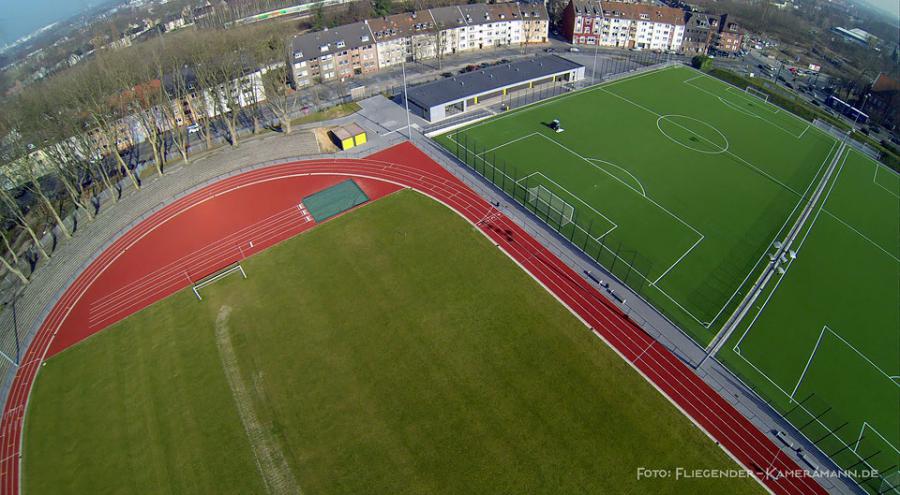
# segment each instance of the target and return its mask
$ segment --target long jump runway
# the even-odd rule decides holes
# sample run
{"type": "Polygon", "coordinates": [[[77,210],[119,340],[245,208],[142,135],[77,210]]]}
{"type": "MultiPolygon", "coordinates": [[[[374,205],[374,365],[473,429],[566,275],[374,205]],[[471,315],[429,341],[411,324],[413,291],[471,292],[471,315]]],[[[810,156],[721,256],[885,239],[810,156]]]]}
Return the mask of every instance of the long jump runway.
{"type": "Polygon", "coordinates": [[[299,206],[302,197],[352,177],[372,201],[406,186],[446,205],[474,225],[556,297],[709,435],[775,494],[827,493],[814,479],[806,476],[797,464],[676,357],[640,329],[589,284],[522,229],[410,143],[404,143],[362,159],[315,160],[289,163],[263,168],[230,177],[181,198],[164,207],[115,240],[84,269],[49,312],[28,349],[12,383],[0,425],[0,494],[19,494],[22,429],[28,397],[43,360],[205,276],[314,226],[315,222],[299,206]]]}

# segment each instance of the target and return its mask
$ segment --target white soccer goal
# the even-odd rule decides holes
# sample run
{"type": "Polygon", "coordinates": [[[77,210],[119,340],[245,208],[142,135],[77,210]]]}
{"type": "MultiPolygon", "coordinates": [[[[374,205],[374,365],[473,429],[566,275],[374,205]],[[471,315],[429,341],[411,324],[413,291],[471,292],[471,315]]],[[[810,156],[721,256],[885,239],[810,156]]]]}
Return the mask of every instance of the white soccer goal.
{"type": "Polygon", "coordinates": [[[199,282],[192,287],[193,291],[198,299],[198,300],[202,300],[199,290],[233,273],[240,272],[244,279],[247,278],[246,274],[240,264],[237,264],[211,276],[199,282]]]}
{"type": "Polygon", "coordinates": [[[547,217],[548,221],[563,226],[573,222],[574,214],[574,207],[557,195],[542,185],[537,185],[536,187],[528,188],[528,193],[527,202],[534,206],[535,210],[547,217]]]}
{"type": "Polygon", "coordinates": [[[768,102],[769,96],[767,93],[763,92],[752,86],[747,86],[745,92],[751,95],[761,99],[766,102],[768,102]]]}

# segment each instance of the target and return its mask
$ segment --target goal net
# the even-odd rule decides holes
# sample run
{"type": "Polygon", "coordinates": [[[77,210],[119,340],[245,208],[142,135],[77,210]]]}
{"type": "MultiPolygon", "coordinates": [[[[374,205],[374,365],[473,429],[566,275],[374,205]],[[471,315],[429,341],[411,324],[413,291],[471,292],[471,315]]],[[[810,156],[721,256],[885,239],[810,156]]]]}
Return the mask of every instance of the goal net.
{"type": "Polygon", "coordinates": [[[767,93],[763,92],[752,86],[748,86],[745,90],[745,92],[751,95],[763,100],[763,101],[768,102],[769,95],[767,93]]]}
{"type": "Polygon", "coordinates": [[[527,202],[535,208],[535,211],[546,217],[548,222],[557,224],[563,226],[573,222],[574,214],[574,207],[565,201],[560,197],[542,185],[537,185],[536,187],[528,188],[527,202]]]}

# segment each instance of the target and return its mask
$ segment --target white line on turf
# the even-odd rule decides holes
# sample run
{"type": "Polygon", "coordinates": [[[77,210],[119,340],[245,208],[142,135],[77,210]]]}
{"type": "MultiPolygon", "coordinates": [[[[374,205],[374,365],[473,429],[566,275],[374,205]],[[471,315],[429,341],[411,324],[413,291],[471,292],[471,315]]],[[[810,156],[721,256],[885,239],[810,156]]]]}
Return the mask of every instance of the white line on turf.
{"type": "MultiPolygon", "coordinates": [[[[670,295],[659,286],[654,286],[655,289],[679,309],[700,325],[704,327],[708,326],[708,322],[703,322],[677,300],[670,295]]],[[[648,283],[652,282],[647,275],[643,273],[603,243],[601,243],[601,248],[608,252],[620,262],[631,267],[631,271],[648,283]]],[[[670,212],[667,211],[648,197],[641,196],[662,209],[684,224],[698,235],[702,237],[701,233],[670,212]]],[[[455,139],[455,135],[449,135],[447,138],[468,152],[472,152],[455,139]]],[[[604,169],[596,167],[620,182],[622,182],[620,178],[614,176],[604,169]]],[[[578,229],[583,232],[589,237],[593,237],[577,224],[573,224],[578,229]]],[[[496,171],[514,183],[513,179],[501,171],[496,171]]],[[[623,182],[627,188],[628,187],[640,195],[640,192],[623,182]]],[[[573,152],[575,155],[589,163],[591,162],[577,154],[573,152]]],[[[568,151],[572,151],[564,146],[562,147],[568,151]]],[[[476,157],[479,158],[486,163],[482,157],[476,157]]],[[[547,138],[554,142],[551,138],[547,138]]]]}
{"type": "Polygon", "coordinates": [[[723,314],[725,310],[747,281],[753,275],[760,263],[765,257],[773,243],[779,239],[781,233],[787,225],[790,220],[801,205],[805,197],[814,186],[817,178],[819,174],[832,157],[834,150],[838,143],[833,140],[832,146],[815,174],[803,194],[799,199],[790,213],[785,218],[785,220],[776,234],[762,251],[759,258],[732,294],[710,322],[710,326],[723,314]]]}
{"type": "Polygon", "coordinates": [[[796,384],[789,397],[790,401],[792,402],[794,401],[794,397],[802,382],[808,370],[821,343],[827,329],[827,325],[822,327],[822,329],[819,335],[807,361],[802,371],[796,384]]]}
{"type": "Polygon", "coordinates": [[[640,188],[640,192],[643,196],[647,196],[646,190],[640,180],[630,172],[626,169],[612,162],[606,160],[586,157],[587,160],[594,162],[604,163],[617,168],[632,178],[637,184],[640,188]]]}
{"type": "MultiPolygon", "coordinates": [[[[799,135],[764,117],[741,107],[729,101],[720,95],[718,95],[706,89],[691,83],[691,81],[704,77],[702,74],[683,81],[685,84],[705,93],[710,96],[715,98],[725,105],[738,112],[753,118],[759,119],[779,129],[794,138],[799,139],[805,134],[806,129],[799,135]]],[[[763,108],[771,114],[777,114],[777,112],[773,112],[767,108],[763,108]]],[[[754,101],[758,101],[758,98],[753,98],[754,101]]],[[[809,125],[805,126],[808,130],[809,125]]],[[[743,94],[741,97],[746,98],[743,94]]]]}
{"type": "Polygon", "coordinates": [[[896,198],[900,199],[900,195],[893,191],[892,191],[883,185],[877,182],[878,172],[881,167],[880,163],[875,162],[875,171],[873,175],[873,183],[879,187],[883,189],[889,194],[896,198]]]}
{"type": "Polygon", "coordinates": [[[528,138],[539,133],[534,132],[518,138],[517,138],[489,149],[482,152],[477,155],[481,156],[485,156],[489,153],[506,146],[514,143],[528,138]]]}
{"type": "Polygon", "coordinates": [[[652,283],[655,287],[662,278],[663,278],[685,258],[705,237],[702,234],[701,237],[686,251],[670,266],[655,280],[652,283]]]}
{"type": "Polygon", "coordinates": [[[864,421],[854,446],[853,449],[854,452],[858,452],[859,445],[861,442],[864,433],[867,428],[871,430],[878,436],[897,453],[900,454],[900,450],[884,437],[876,428],[871,425],[866,421],[864,421]]]}
{"type": "Polygon", "coordinates": [[[852,226],[842,219],[833,213],[826,209],[822,210],[831,217],[836,220],[847,228],[852,231],[865,240],[884,253],[898,263],[900,263],[900,258],[891,253],[887,250],[852,226]]]}

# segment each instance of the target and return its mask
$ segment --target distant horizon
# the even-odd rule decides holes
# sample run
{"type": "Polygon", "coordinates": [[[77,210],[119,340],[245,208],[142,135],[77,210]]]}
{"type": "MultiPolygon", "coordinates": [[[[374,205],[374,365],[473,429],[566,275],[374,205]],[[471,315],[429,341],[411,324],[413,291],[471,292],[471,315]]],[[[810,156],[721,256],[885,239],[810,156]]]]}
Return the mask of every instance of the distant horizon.
{"type": "Polygon", "coordinates": [[[105,3],[109,3],[113,0],[3,0],[9,3],[0,14],[0,46],[7,45],[46,26],[68,19],[86,10],[105,3]]]}

